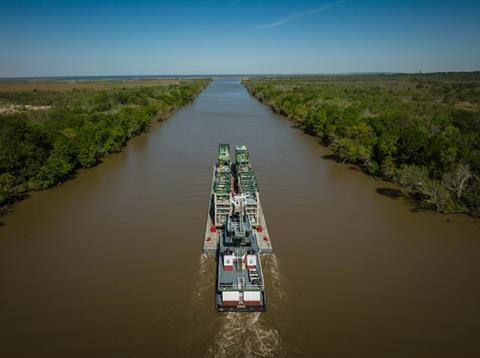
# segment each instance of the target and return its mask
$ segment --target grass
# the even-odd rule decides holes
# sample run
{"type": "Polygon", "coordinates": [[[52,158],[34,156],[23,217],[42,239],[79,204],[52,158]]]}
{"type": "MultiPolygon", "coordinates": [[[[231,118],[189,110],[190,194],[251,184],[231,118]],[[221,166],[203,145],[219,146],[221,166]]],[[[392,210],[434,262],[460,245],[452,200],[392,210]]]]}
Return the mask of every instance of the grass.
{"type": "Polygon", "coordinates": [[[101,90],[119,88],[149,87],[166,86],[181,83],[182,79],[174,78],[151,78],[147,79],[80,79],[82,80],[71,79],[0,79],[0,92],[14,92],[37,91],[58,91],[81,90],[86,89],[101,90]]]}

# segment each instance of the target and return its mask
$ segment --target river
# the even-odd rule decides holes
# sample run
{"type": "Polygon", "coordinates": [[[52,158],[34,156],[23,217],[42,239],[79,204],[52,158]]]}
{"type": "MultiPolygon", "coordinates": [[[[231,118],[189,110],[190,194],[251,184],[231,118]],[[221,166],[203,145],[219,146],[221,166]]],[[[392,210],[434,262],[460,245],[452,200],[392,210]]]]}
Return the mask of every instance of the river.
{"type": "Polygon", "coordinates": [[[251,97],[236,77],[214,80],[196,101],[181,109],[165,122],[155,124],[149,133],[132,139],[121,153],[108,156],[97,168],[79,171],[76,177],[53,189],[35,193],[15,207],[14,212],[0,219],[0,357],[142,357],[221,356],[246,357],[270,356],[309,357],[478,357],[480,353],[480,224],[465,216],[446,216],[424,211],[412,212],[410,205],[376,191],[394,186],[368,176],[350,166],[333,162],[315,139],[291,127],[291,123],[251,97]],[[248,145],[258,182],[275,255],[263,258],[269,305],[267,313],[217,313],[214,308],[215,262],[201,255],[212,167],[219,142],[248,145]]]}

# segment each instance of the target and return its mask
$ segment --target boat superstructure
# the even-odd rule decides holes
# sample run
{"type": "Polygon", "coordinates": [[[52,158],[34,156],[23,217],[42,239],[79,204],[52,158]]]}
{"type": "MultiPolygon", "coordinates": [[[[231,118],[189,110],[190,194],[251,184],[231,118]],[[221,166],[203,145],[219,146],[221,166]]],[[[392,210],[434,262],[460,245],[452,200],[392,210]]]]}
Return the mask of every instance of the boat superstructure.
{"type": "Polygon", "coordinates": [[[230,161],[230,146],[226,144],[219,144],[218,157],[213,169],[213,174],[206,231],[204,242],[204,253],[208,255],[216,255],[217,261],[216,308],[221,311],[227,310],[236,311],[261,311],[266,309],[265,289],[260,257],[261,254],[268,254],[272,252],[272,248],[261,206],[256,179],[250,163],[248,149],[244,146],[236,146],[235,151],[235,164],[230,161]]]}

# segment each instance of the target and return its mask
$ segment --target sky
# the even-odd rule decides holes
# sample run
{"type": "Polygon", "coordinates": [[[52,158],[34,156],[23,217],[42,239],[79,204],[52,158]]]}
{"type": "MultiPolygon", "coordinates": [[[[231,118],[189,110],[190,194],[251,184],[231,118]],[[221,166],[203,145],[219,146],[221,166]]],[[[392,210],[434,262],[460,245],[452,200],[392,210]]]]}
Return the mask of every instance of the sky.
{"type": "Polygon", "coordinates": [[[186,1],[125,1],[75,0],[53,1],[0,0],[0,77],[124,75],[279,74],[314,73],[480,71],[480,1],[410,0],[325,0],[270,1],[262,0],[186,1]]]}

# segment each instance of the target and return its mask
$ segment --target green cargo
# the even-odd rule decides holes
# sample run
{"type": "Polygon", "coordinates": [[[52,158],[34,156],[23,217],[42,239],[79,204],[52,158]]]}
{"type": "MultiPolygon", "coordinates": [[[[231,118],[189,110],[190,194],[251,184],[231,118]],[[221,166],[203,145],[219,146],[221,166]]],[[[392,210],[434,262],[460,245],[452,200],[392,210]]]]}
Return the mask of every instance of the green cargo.
{"type": "Polygon", "coordinates": [[[218,165],[230,165],[230,145],[228,144],[220,144],[218,148],[218,165]]]}

